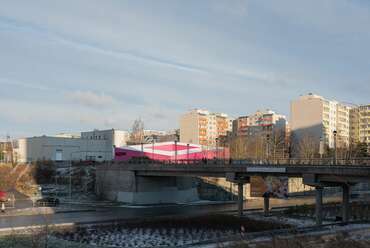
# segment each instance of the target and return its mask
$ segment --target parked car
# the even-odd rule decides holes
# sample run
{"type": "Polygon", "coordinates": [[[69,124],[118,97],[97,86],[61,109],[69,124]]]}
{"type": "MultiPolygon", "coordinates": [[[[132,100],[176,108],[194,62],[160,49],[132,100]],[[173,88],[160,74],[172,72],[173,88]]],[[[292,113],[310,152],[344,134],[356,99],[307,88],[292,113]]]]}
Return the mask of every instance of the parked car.
{"type": "Polygon", "coordinates": [[[39,199],[36,201],[36,205],[39,206],[58,206],[60,203],[59,199],[55,197],[46,197],[44,198],[39,199]]]}

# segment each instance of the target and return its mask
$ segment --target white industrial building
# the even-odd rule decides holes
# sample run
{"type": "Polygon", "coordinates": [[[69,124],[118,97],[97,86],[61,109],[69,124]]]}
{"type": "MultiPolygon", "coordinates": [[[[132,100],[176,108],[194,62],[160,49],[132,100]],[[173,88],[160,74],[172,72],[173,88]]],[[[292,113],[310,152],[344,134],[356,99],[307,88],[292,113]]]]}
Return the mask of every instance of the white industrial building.
{"type": "Polygon", "coordinates": [[[106,161],[112,160],[114,156],[114,146],[120,147],[126,145],[128,136],[128,132],[114,129],[108,130],[96,130],[89,132],[82,132],[81,136],[71,135],[44,136],[24,138],[19,139],[15,141],[13,149],[14,157],[17,162],[32,162],[40,160],[63,161],[67,161],[71,160],[76,161],[83,160],[106,161]]]}

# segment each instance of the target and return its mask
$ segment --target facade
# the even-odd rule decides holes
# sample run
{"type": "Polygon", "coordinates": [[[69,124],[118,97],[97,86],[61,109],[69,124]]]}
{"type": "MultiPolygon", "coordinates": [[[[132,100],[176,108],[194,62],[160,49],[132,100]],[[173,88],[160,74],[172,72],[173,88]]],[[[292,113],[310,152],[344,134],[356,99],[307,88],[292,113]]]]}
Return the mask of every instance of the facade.
{"type": "Polygon", "coordinates": [[[108,130],[96,130],[88,132],[82,132],[81,135],[59,134],[55,136],[45,136],[22,138],[14,141],[13,149],[13,153],[15,161],[24,163],[42,160],[61,161],[80,160],[108,161],[114,159],[114,147],[120,147],[125,145],[128,138],[128,132],[114,129],[110,129],[108,130]]]}
{"type": "Polygon", "coordinates": [[[162,142],[160,143],[146,144],[115,148],[115,154],[114,161],[129,161],[129,159],[146,157],[152,160],[161,161],[168,161],[191,160],[195,160],[219,158],[223,158],[228,159],[229,155],[228,149],[224,148],[214,149],[216,148],[206,149],[202,146],[197,144],[193,144],[174,142],[162,142]]]}
{"type": "Polygon", "coordinates": [[[151,129],[149,133],[147,130],[144,130],[144,143],[148,144],[149,143],[158,143],[162,142],[179,141],[179,130],[177,129],[178,130],[166,131],[152,131],[151,129]]]}
{"type": "Polygon", "coordinates": [[[228,132],[232,130],[232,120],[226,114],[220,113],[212,113],[206,110],[195,109],[185,114],[181,117],[180,124],[180,142],[187,143],[191,143],[198,144],[204,146],[217,146],[217,139],[221,136],[226,136],[228,132]]]}
{"type": "Polygon", "coordinates": [[[350,114],[351,116],[350,126],[351,138],[351,142],[354,143],[366,143],[369,148],[370,144],[370,104],[366,105],[362,105],[352,109],[350,114]]]}
{"type": "Polygon", "coordinates": [[[14,143],[14,149],[13,149],[15,161],[23,163],[44,160],[56,161],[77,160],[95,160],[99,161],[110,160],[112,157],[112,149],[106,150],[107,145],[105,140],[93,140],[77,138],[69,138],[45,136],[41,136],[39,137],[35,137],[18,139],[14,143]]]}
{"type": "Polygon", "coordinates": [[[126,131],[113,129],[110,129],[106,130],[95,130],[87,132],[81,132],[81,138],[83,139],[98,140],[106,140],[109,147],[113,147],[114,146],[119,147],[124,146],[126,145],[129,138],[129,133],[126,131]]]}
{"type": "Polygon", "coordinates": [[[321,96],[310,94],[302,96],[291,102],[291,130],[293,137],[295,143],[304,142],[302,141],[310,139],[310,142],[314,143],[317,151],[319,150],[320,139],[330,148],[334,148],[335,132],[336,130],[337,143],[337,147],[348,147],[350,140],[350,112],[353,106],[335,101],[326,99],[321,96]]]}
{"type": "Polygon", "coordinates": [[[3,141],[5,142],[0,142],[0,162],[2,162],[7,163],[12,162],[12,157],[13,151],[12,153],[13,148],[12,143],[9,141],[3,141]]]}
{"type": "Polygon", "coordinates": [[[233,129],[233,135],[236,136],[243,136],[247,135],[248,131],[248,129],[250,126],[250,120],[249,116],[241,116],[234,120],[233,121],[233,126],[232,131],[233,129]]]}
{"type": "Polygon", "coordinates": [[[247,136],[256,135],[264,130],[269,131],[267,130],[272,130],[274,126],[285,129],[288,125],[287,126],[286,116],[278,114],[271,110],[262,111],[258,111],[252,115],[248,116],[243,116],[238,118],[233,121],[233,132],[234,136],[247,136]]]}
{"type": "Polygon", "coordinates": [[[270,110],[266,110],[264,111],[258,111],[252,115],[239,117],[233,123],[233,130],[230,141],[231,151],[231,157],[236,158],[247,158],[260,159],[268,157],[271,158],[284,158],[287,156],[288,146],[288,136],[289,130],[288,123],[285,116],[276,113],[270,110]]]}
{"type": "Polygon", "coordinates": [[[362,142],[367,143],[368,147],[370,146],[370,104],[368,105],[364,105],[359,107],[359,141],[362,142]]]}

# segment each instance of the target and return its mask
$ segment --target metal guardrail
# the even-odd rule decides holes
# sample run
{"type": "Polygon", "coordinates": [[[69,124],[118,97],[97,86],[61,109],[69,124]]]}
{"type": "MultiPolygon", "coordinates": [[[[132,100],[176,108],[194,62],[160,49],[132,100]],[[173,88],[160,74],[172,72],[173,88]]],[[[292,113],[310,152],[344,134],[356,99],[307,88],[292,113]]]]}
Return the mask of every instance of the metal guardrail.
{"type": "Polygon", "coordinates": [[[192,159],[172,160],[153,160],[145,158],[126,161],[112,162],[115,164],[138,164],[173,165],[266,165],[282,165],[287,166],[292,165],[296,166],[298,165],[331,166],[370,166],[370,157],[365,158],[338,159],[329,158],[297,159],[270,159],[256,160],[248,159],[242,160],[226,159],[228,160],[220,159],[206,159],[196,160],[192,159]]]}

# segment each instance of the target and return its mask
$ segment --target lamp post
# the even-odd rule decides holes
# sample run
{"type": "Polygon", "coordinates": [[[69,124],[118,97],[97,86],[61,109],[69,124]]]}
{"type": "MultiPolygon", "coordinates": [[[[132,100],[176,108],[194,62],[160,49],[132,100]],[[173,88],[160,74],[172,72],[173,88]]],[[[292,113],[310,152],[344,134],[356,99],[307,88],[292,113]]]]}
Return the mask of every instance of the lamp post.
{"type": "Polygon", "coordinates": [[[319,152],[321,160],[323,158],[324,150],[324,141],[322,137],[320,139],[319,152]]]}
{"type": "Polygon", "coordinates": [[[189,163],[189,156],[190,144],[187,144],[187,163],[189,163]]]}
{"type": "Polygon", "coordinates": [[[217,161],[219,156],[218,155],[218,149],[219,151],[218,146],[219,138],[216,138],[216,154],[215,155],[217,161]]]}
{"type": "Polygon", "coordinates": [[[226,158],[225,159],[226,153],[225,155],[226,150],[225,152],[226,146],[226,140],[224,140],[223,145],[223,159],[225,164],[225,160],[226,158]]]}
{"type": "Polygon", "coordinates": [[[154,160],[154,146],[155,142],[153,138],[152,145],[152,160],[154,160]]]}
{"type": "Polygon", "coordinates": [[[268,161],[269,157],[269,151],[270,147],[269,146],[270,136],[268,133],[266,136],[266,157],[268,161]]]}
{"type": "Polygon", "coordinates": [[[177,165],[177,140],[175,140],[174,144],[175,142],[175,162],[177,165]]]}
{"type": "Polygon", "coordinates": [[[334,143],[334,164],[337,164],[337,131],[335,130],[333,131],[334,143]]]}
{"type": "Polygon", "coordinates": [[[71,197],[72,199],[72,161],[70,161],[69,164],[69,198],[70,202],[72,201],[71,197]]]}

